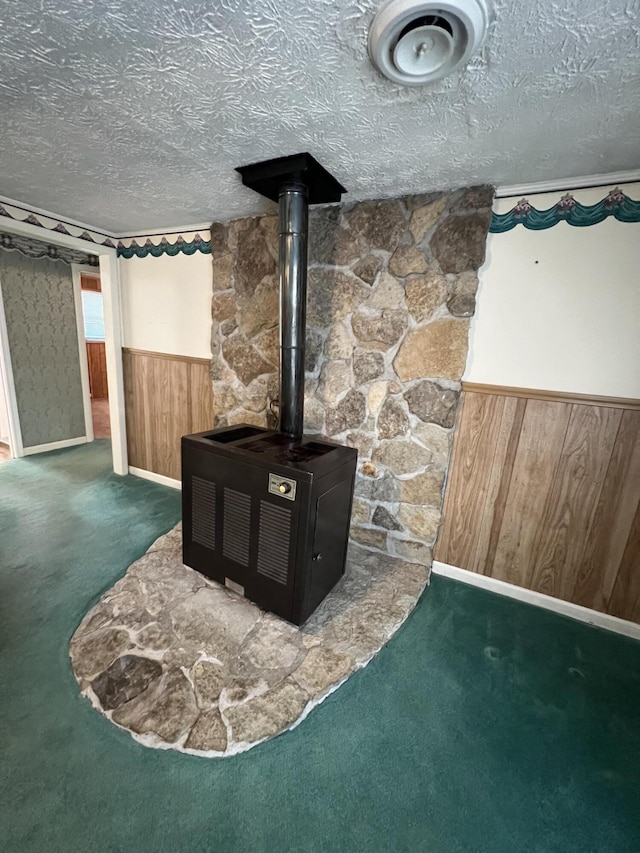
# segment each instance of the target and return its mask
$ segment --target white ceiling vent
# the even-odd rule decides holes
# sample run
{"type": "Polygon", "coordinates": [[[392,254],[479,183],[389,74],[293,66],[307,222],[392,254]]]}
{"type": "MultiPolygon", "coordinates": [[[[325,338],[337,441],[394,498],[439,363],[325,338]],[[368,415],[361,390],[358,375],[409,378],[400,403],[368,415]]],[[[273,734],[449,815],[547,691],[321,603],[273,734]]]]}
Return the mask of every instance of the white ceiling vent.
{"type": "Polygon", "coordinates": [[[379,11],[375,17],[369,33],[369,51],[372,62],[384,75],[394,82],[411,86],[423,85],[440,79],[468,60],[481,45],[486,35],[488,23],[488,11],[484,0],[409,0],[389,0],[379,11]]]}

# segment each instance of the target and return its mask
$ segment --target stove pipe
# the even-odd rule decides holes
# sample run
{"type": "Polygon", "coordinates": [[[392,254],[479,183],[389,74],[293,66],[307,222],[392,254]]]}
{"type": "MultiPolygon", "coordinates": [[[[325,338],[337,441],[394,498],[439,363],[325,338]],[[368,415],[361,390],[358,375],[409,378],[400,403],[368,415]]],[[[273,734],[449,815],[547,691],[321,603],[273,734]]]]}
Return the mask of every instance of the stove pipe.
{"type": "Polygon", "coordinates": [[[304,383],[308,222],[308,208],[310,204],[323,204],[340,201],[345,188],[307,152],[236,168],[242,177],[243,184],[279,204],[280,346],[281,362],[279,407],[280,411],[279,430],[297,440],[303,436],[304,383]]]}
{"type": "Polygon", "coordinates": [[[279,398],[280,416],[279,430],[299,440],[303,433],[305,362],[306,297],[307,285],[308,201],[307,186],[299,182],[283,183],[279,193],[279,265],[280,319],[280,394],[279,398]]]}

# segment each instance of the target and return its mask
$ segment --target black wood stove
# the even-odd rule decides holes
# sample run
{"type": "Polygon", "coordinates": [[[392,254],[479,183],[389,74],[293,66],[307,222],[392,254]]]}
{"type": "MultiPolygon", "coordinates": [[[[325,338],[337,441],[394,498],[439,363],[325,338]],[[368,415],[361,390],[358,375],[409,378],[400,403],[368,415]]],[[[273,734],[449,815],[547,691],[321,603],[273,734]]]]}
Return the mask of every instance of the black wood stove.
{"type": "Polygon", "coordinates": [[[248,599],[295,624],[302,624],[344,574],[357,455],[356,450],[321,439],[303,437],[304,367],[308,214],[308,204],[338,202],[345,189],[307,153],[238,168],[244,184],[279,203],[280,361],[279,431],[242,424],[182,437],[183,563],[245,595],[248,599]]]}

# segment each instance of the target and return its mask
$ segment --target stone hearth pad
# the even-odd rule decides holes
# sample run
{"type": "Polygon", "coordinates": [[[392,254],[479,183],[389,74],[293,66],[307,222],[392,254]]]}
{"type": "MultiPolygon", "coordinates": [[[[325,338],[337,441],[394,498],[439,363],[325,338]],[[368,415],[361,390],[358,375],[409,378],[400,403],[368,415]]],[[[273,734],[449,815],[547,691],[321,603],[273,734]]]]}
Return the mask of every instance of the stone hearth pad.
{"type": "Polygon", "coordinates": [[[310,711],[358,669],[366,665],[405,620],[415,606],[427,582],[429,569],[423,566],[351,546],[345,576],[305,624],[297,628],[182,564],[181,526],[159,538],[85,616],[70,642],[72,669],[83,693],[100,712],[144,745],[211,757],[228,756],[248,749],[298,724],[310,711]]]}

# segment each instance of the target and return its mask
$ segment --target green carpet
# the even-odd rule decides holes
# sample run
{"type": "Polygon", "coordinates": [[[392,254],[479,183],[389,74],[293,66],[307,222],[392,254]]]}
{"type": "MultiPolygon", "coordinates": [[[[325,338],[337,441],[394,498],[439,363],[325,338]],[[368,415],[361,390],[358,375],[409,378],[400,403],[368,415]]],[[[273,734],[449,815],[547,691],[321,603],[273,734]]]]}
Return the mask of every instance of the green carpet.
{"type": "Polygon", "coordinates": [[[0,465],[1,722],[0,849],[7,853],[171,852],[282,851],[399,851],[517,853],[640,851],[640,644],[438,577],[408,621],[378,657],[317,709],[297,729],[234,759],[209,760],[143,748],[97,713],[80,696],[68,663],[68,640],[85,612],[143,550],[179,518],[179,494],[154,484],[110,474],[109,444],[101,442],[0,465]]]}

